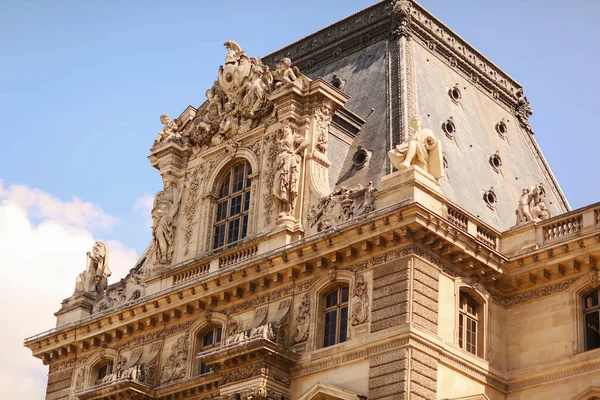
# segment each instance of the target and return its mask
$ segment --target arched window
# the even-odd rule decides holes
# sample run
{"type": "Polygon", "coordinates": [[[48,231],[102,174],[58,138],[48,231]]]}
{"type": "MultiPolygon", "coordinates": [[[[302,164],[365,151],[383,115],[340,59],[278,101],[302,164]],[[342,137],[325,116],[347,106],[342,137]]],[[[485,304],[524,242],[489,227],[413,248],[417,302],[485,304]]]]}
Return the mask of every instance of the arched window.
{"type": "MultiPolygon", "coordinates": [[[[213,326],[209,328],[204,330],[203,330],[196,336],[196,340],[195,353],[197,354],[216,347],[220,346],[222,338],[222,326],[213,326]]],[[[201,361],[197,366],[197,375],[201,375],[206,374],[211,372],[211,368],[206,365],[201,361]]]]}
{"type": "Polygon", "coordinates": [[[584,336],[585,350],[592,350],[600,347],[600,319],[599,292],[599,288],[597,288],[583,297],[584,336]]]}
{"type": "Polygon", "coordinates": [[[340,343],[345,342],[347,338],[348,328],[348,314],[349,286],[339,286],[326,293],[324,300],[324,336],[323,347],[331,346],[340,343]]]}
{"type": "Polygon", "coordinates": [[[92,379],[95,385],[100,384],[105,377],[113,373],[113,369],[114,361],[110,359],[103,359],[95,365],[92,369],[92,379]]]}
{"type": "Polygon", "coordinates": [[[241,240],[246,236],[248,228],[248,214],[250,206],[250,191],[251,181],[249,177],[252,173],[252,169],[248,161],[244,161],[235,164],[225,173],[218,187],[216,219],[214,225],[213,249],[220,249],[231,245],[241,240]]]}
{"type": "Polygon", "coordinates": [[[478,355],[479,351],[478,351],[480,339],[480,328],[481,324],[480,317],[479,304],[470,296],[461,290],[460,294],[459,305],[459,316],[458,343],[461,348],[473,354],[478,355]]]}

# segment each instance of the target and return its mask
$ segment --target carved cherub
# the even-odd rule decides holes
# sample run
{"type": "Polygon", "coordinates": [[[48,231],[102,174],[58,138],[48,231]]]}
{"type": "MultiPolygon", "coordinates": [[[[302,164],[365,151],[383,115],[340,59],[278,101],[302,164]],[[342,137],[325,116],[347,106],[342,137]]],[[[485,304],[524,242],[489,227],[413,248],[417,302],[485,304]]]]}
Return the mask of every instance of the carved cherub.
{"type": "Polygon", "coordinates": [[[163,125],[163,129],[158,135],[154,143],[156,145],[164,142],[172,138],[180,139],[181,137],[180,133],[178,132],[180,128],[179,123],[181,122],[177,118],[172,121],[170,120],[170,116],[167,114],[163,114],[160,116],[160,120],[163,125]]]}
{"type": "Polygon", "coordinates": [[[276,67],[275,73],[278,81],[275,85],[275,87],[279,87],[279,86],[294,82],[297,78],[297,73],[299,74],[297,68],[291,66],[291,60],[286,57],[280,60],[276,67]]]}

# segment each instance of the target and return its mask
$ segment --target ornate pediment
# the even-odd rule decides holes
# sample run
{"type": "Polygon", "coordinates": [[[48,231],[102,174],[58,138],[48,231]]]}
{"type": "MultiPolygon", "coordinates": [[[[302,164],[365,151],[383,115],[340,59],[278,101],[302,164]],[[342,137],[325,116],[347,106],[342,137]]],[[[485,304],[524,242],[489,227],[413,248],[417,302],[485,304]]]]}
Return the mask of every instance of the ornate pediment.
{"type": "Polygon", "coordinates": [[[366,396],[361,395],[355,392],[332,385],[319,382],[299,397],[298,400],[366,400],[366,396]]]}

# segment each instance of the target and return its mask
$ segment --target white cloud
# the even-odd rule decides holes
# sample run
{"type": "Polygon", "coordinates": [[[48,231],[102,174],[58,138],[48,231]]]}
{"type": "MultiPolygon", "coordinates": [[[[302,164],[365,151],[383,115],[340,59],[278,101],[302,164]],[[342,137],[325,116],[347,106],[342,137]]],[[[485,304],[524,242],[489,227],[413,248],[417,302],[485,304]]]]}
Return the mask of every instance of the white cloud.
{"type": "Polygon", "coordinates": [[[133,207],[134,211],[144,218],[145,222],[144,223],[145,228],[151,228],[152,224],[151,212],[153,207],[154,195],[146,193],[141,196],[135,200],[133,207]]]}
{"type": "Polygon", "coordinates": [[[3,188],[3,183],[0,179],[0,197],[17,204],[27,209],[29,215],[42,220],[47,219],[60,221],[65,224],[81,228],[93,229],[97,228],[102,229],[109,229],[115,226],[118,221],[116,217],[109,215],[96,205],[92,203],[83,201],[75,196],[69,201],[64,202],[57,198],[36,188],[31,188],[21,185],[12,185],[7,188],[3,188]]]}
{"type": "MultiPolygon", "coordinates": [[[[76,276],[85,269],[86,252],[90,251],[95,240],[93,229],[105,229],[114,225],[117,219],[109,215],[96,205],[76,199],[64,202],[42,191],[22,186],[3,187],[0,180],[0,265],[2,269],[2,278],[0,282],[0,302],[3,306],[5,326],[0,332],[0,352],[4,361],[0,364],[0,398],[39,399],[45,395],[47,367],[32,356],[30,351],[21,345],[25,337],[42,332],[55,326],[54,312],[60,308],[61,301],[73,293],[76,276]]],[[[105,240],[110,252],[111,269],[113,274],[109,281],[118,281],[133,267],[137,257],[136,252],[116,240],[105,240]]]]}

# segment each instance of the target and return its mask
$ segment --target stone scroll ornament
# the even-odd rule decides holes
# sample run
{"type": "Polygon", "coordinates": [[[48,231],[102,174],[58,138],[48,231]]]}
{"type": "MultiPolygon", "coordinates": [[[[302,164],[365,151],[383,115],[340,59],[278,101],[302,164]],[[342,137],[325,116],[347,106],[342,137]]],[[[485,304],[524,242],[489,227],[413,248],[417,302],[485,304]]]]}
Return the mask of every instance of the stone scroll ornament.
{"type": "Polygon", "coordinates": [[[421,120],[419,116],[414,116],[411,120],[411,124],[414,129],[414,133],[410,136],[400,145],[396,145],[394,149],[390,150],[388,154],[390,161],[395,168],[399,170],[406,169],[412,165],[416,165],[430,174],[437,180],[445,175],[445,171],[443,165],[443,156],[441,144],[434,136],[431,130],[421,128],[421,120]]]}
{"type": "Polygon", "coordinates": [[[298,312],[295,320],[296,324],[294,332],[292,338],[292,343],[295,344],[305,342],[308,338],[309,334],[310,318],[310,311],[311,305],[310,298],[310,294],[308,291],[302,298],[301,302],[298,308],[298,312]]]}
{"type": "MultiPolygon", "coordinates": [[[[174,134],[166,133],[162,136],[170,136],[176,139],[180,128],[183,141],[188,142],[192,145],[196,153],[201,152],[211,147],[234,140],[237,135],[247,132],[262,124],[267,125],[273,118],[274,105],[268,98],[271,93],[279,87],[295,83],[298,79],[300,73],[296,67],[292,67],[290,58],[283,58],[275,69],[271,69],[258,58],[247,56],[238,43],[230,40],[224,44],[228,52],[223,66],[219,67],[218,78],[210,89],[206,90],[206,100],[198,109],[191,123],[182,129],[176,124],[177,129],[173,128],[174,134]]],[[[171,130],[170,125],[163,132],[171,130]]]]}
{"type": "Polygon", "coordinates": [[[172,346],[170,355],[168,357],[165,364],[161,370],[160,383],[163,384],[185,377],[188,354],[188,340],[187,333],[178,339],[176,343],[172,346]]]}
{"type": "Polygon", "coordinates": [[[359,184],[359,185],[350,188],[343,186],[328,195],[324,196],[315,204],[310,207],[308,215],[308,221],[311,227],[316,226],[318,232],[334,227],[339,224],[359,216],[367,214],[375,210],[375,191],[371,181],[366,188],[359,184]]]}
{"type": "Polygon", "coordinates": [[[516,211],[516,225],[518,225],[533,221],[541,221],[550,218],[550,212],[547,208],[545,202],[545,190],[540,182],[540,185],[535,185],[528,188],[524,188],[516,211]]]}
{"type": "Polygon", "coordinates": [[[352,307],[351,322],[352,326],[356,326],[366,322],[368,318],[369,302],[368,290],[367,283],[362,275],[358,275],[355,286],[354,290],[354,294],[352,300],[352,307]]]}
{"type": "Polygon", "coordinates": [[[290,125],[284,123],[282,129],[282,134],[278,143],[278,153],[275,162],[275,172],[273,180],[273,191],[274,201],[279,218],[293,215],[296,200],[298,193],[298,179],[303,152],[309,145],[308,141],[302,136],[294,132],[290,125]]]}
{"type": "Polygon", "coordinates": [[[109,268],[109,253],[108,249],[104,243],[96,241],[91,252],[87,252],[87,262],[85,271],[80,274],[76,279],[75,293],[96,293],[102,295],[105,291],[108,285],[108,279],[111,275],[111,272],[109,268]]]}
{"type": "Polygon", "coordinates": [[[156,259],[160,263],[167,264],[171,262],[174,249],[174,237],[177,213],[181,202],[182,192],[181,188],[176,186],[176,176],[166,172],[163,176],[164,189],[156,194],[154,201],[152,212],[152,219],[153,221],[152,230],[156,259]]]}

